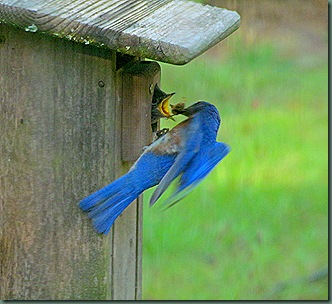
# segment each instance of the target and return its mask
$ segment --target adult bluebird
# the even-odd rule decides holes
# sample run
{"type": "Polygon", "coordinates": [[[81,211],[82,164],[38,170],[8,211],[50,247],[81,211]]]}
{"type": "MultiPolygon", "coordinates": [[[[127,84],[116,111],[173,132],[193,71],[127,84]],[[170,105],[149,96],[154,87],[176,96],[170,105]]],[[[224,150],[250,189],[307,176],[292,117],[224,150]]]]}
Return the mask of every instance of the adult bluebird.
{"type": "Polygon", "coordinates": [[[177,114],[184,114],[188,118],[160,137],[145,149],[143,153],[126,174],[105,187],[82,200],[78,205],[82,210],[88,213],[97,232],[107,234],[116,219],[130,203],[134,200],[146,189],[158,185],[155,190],[150,200],[150,206],[155,203],[168,187],[173,180],[179,177],[175,193],[166,201],[170,206],[176,203],[201,182],[206,175],[229,153],[230,149],[226,144],[215,141],[220,123],[220,116],[215,106],[202,100],[187,108],[177,109],[177,114]]]}

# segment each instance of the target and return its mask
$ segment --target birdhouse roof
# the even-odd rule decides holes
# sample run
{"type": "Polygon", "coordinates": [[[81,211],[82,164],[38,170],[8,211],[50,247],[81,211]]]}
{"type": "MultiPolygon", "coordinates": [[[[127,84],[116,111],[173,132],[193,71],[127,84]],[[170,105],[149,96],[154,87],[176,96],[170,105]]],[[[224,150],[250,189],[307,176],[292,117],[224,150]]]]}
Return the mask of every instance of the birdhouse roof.
{"type": "Polygon", "coordinates": [[[147,58],[173,64],[185,64],[228,36],[239,27],[240,17],[236,12],[190,1],[178,0],[32,0],[28,1],[16,0],[0,0],[0,21],[14,25],[31,32],[39,32],[58,37],[75,41],[86,44],[91,44],[112,49],[125,54],[147,58]]]}

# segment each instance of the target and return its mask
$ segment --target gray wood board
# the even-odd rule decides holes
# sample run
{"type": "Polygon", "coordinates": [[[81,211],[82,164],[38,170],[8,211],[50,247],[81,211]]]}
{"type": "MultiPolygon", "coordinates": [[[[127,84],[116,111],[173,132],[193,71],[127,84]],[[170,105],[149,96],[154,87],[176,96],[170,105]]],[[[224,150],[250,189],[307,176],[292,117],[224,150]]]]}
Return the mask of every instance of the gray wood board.
{"type": "Polygon", "coordinates": [[[6,23],[17,26],[31,32],[40,32],[87,44],[93,44],[111,49],[123,53],[135,56],[144,57],[173,64],[185,64],[228,36],[239,27],[240,17],[236,12],[194,2],[181,0],[95,0],[40,0],[30,1],[0,0],[0,21],[6,23]]]}
{"type": "Polygon", "coordinates": [[[121,152],[115,148],[121,135],[115,132],[116,118],[113,109],[116,103],[115,88],[115,53],[108,50],[93,48],[41,35],[33,35],[9,26],[1,26],[0,33],[5,42],[0,46],[0,187],[1,191],[0,198],[0,298],[8,300],[101,300],[107,298],[111,259],[112,241],[110,237],[98,235],[93,229],[90,221],[77,205],[80,199],[105,185],[115,178],[116,172],[115,156],[121,152]],[[106,84],[102,87],[98,85],[101,80],[106,84]]]}
{"type": "MultiPolygon", "coordinates": [[[[76,205],[82,198],[106,185],[126,172],[130,164],[121,160],[123,145],[122,119],[132,114],[132,102],[139,100],[137,112],[145,118],[152,111],[143,102],[149,95],[149,84],[159,81],[160,70],[155,69],[156,76],[148,70],[140,73],[140,83],[146,83],[144,92],[135,90],[136,99],[124,102],[123,97],[136,88],[121,85],[137,75],[127,70],[116,71],[116,53],[110,50],[88,46],[42,35],[34,35],[5,24],[0,29],[0,211],[0,298],[7,300],[72,300],[141,299],[141,237],[142,202],[140,197],[127,208],[115,223],[109,235],[103,236],[96,233],[88,217],[76,205]]],[[[139,154],[143,146],[149,143],[151,137],[149,120],[140,118],[141,133],[134,133],[132,153],[139,154]]],[[[127,120],[131,127],[128,132],[139,125],[127,120]]],[[[140,65],[157,65],[153,62],[140,65]]]]}

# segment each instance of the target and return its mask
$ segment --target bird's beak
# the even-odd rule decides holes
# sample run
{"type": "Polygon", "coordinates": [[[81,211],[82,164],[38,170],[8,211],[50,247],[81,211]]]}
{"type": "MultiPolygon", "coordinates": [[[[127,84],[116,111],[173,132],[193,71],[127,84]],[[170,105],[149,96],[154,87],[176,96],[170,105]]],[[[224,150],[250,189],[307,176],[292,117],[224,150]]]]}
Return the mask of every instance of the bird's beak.
{"type": "Polygon", "coordinates": [[[158,106],[158,109],[163,116],[167,118],[171,118],[173,121],[174,119],[172,114],[171,114],[169,101],[170,99],[175,93],[170,93],[172,94],[169,94],[162,100],[158,106]]]}

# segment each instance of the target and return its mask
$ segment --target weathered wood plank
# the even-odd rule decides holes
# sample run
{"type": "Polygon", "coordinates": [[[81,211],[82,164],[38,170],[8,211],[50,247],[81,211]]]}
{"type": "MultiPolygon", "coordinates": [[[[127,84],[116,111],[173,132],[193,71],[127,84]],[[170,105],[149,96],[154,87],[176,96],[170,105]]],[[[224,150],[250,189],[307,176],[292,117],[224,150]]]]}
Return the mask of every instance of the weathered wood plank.
{"type": "MultiPolygon", "coordinates": [[[[117,71],[117,92],[118,100],[117,111],[121,110],[121,120],[118,124],[121,128],[121,160],[118,158],[118,163],[124,162],[125,167],[121,173],[126,173],[132,164],[139,156],[142,152],[142,147],[151,143],[152,137],[150,116],[152,96],[150,85],[155,83],[159,83],[160,77],[160,66],[155,62],[136,61],[127,64],[117,71]]],[[[142,197],[140,197],[130,205],[116,221],[112,230],[113,236],[113,252],[112,250],[113,261],[111,270],[112,276],[111,288],[112,290],[112,299],[119,300],[137,300],[141,299],[141,281],[142,271],[141,267],[142,233],[142,197]]]]}
{"type": "MultiPolygon", "coordinates": [[[[111,271],[111,266],[118,263],[112,254],[114,239],[110,236],[100,236],[93,230],[90,220],[77,208],[77,202],[85,196],[107,184],[123,172],[124,166],[120,163],[121,131],[118,123],[122,114],[117,112],[119,100],[116,95],[115,54],[108,50],[88,46],[40,35],[33,35],[12,27],[1,25],[0,30],[0,205],[0,298],[8,300],[72,300],[76,299],[93,300],[111,299],[113,295],[108,291],[111,283],[117,275],[111,271]]],[[[123,216],[127,223],[133,223],[135,234],[137,227],[137,212],[123,216]]],[[[116,237],[127,243],[126,234],[118,229],[116,237]]],[[[136,261],[137,253],[132,250],[126,255],[132,254],[132,259],[136,261]]],[[[137,271],[134,264],[131,272],[137,271]]]]}
{"type": "Polygon", "coordinates": [[[117,51],[134,56],[145,57],[174,64],[185,64],[206,50],[226,37],[238,28],[240,21],[240,17],[236,12],[188,1],[178,0],[91,0],[38,0],[32,1],[0,0],[0,20],[20,27],[32,32],[37,31],[52,35],[87,44],[94,44],[107,47],[117,51]]]}
{"type": "Polygon", "coordinates": [[[145,61],[139,61],[135,63],[127,65],[121,70],[122,76],[122,96],[123,104],[122,133],[122,160],[128,162],[132,162],[138,159],[138,158],[143,152],[142,148],[150,144],[152,139],[151,124],[151,107],[154,85],[160,81],[160,67],[157,62],[145,61]]]}

